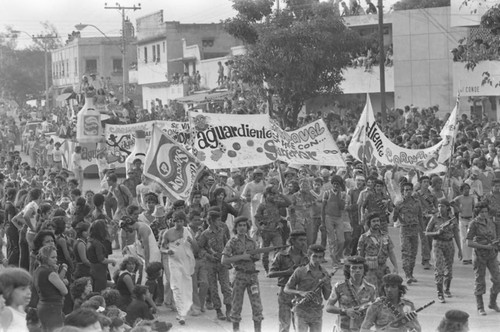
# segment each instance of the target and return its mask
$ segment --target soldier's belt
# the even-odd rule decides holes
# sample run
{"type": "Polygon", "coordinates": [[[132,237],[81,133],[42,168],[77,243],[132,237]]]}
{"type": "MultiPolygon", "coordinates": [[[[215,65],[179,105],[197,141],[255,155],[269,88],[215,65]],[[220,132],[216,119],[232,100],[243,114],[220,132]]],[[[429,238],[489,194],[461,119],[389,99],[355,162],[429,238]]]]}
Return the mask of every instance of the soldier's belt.
{"type": "Polygon", "coordinates": [[[244,273],[249,274],[259,273],[259,270],[249,270],[241,268],[236,267],[235,270],[235,271],[244,273]]]}
{"type": "Polygon", "coordinates": [[[401,227],[406,228],[410,228],[417,227],[420,225],[416,224],[411,224],[409,225],[401,224],[401,227]]]}

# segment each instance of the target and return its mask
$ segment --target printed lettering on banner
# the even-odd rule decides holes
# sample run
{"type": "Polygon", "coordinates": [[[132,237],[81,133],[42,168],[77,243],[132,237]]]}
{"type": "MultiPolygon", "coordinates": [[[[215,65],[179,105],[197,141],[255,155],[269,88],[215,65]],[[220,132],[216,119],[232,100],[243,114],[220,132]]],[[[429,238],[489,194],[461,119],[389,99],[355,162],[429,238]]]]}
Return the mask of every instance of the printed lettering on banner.
{"type": "Polygon", "coordinates": [[[376,122],[369,96],[368,95],[366,104],[348,149],[352,156],[361,161],[364,159],[371,164],[380,165],[397,165],[403,167],[419,169],[423,171],[427,171],[438,167],[439,152],[442,145],[442,141],[431,147],[424,149],[407,149],[399,146],[392,142],[383,132],[380,127],[376,122]]]}
{"type": "Polygon", "coordinates": [[[218,169],[222,168],[256,166],[267,164],[276,160],[276,151],[273,138],[269,116],[265,114],[251,115],[242,115],[220,114],[189,112],[190,123],[191,127],[191,135],[193,139],[192,151],[194,155],[210,169],[218,169]]]}
{"type": "Polygon", "coordinates": [[[106,125],[105,130],[106,145],[108,153],[106,157],[108,163],[114,163],[118,167],[125,167],[125,161],[135,146],[135,133],[140,130],[144,131],[146,142],[149,144],[152,134],[152,128],[155,123],[161,130],[165,132],[176,141],[186,146],[189,146],[190,137],[189,126],[189,122],[159,121],[148,121],[139,123],[122,125],[106,125]]]}
{"type": "Polygon", "coordinates": [[[291,164],[306,165],[318,165],[341,166],[346,166],[342,158],[339,150],[324,121],[321,119],[304,126],[299,129],[288,132],[280,128],[276,122],[272,121],[271,126],[273,133],[273,137],[277,155],[277,159],[291,164]]]}
{"type": "Polygon", "coordinates": [[[153,133],[148,151],[147,150],[144,168],[144,174],[158,183],[175,199],[187,200],[196,181],[198,175],[203,167],[195,157],[156,126],[153,126],[153,133]]]}

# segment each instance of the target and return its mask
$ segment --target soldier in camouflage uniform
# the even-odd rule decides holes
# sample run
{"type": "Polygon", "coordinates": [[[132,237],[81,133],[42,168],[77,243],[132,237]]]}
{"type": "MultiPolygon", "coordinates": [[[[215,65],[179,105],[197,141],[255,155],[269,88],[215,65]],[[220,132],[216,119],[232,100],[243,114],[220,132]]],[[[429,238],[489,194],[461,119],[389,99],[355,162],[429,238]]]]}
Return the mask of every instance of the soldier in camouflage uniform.
{"type": "Polygon", "coordinates": [[[419,200],[412,196],[413,190],[413,184],[406,182],[401,186],[403,200],[397,203],[394,211],[393,222],[396,223],[399,219],[401,226],[400,228],[401,234],[402,260],[403,270],[405,272],[407,284],[409,285],[417,281],[413,274],[418,247],[418,240],[419,228],[422,223],[422,208],[419,200]]]}
{"type": "MultiPolygon", "coordinates": [[[[263,241],[263,247],[268,247],[272,244],[274,246],[281,246],[283,243],[281,233],[282,227],[280,211],[281,208],[285,208],[290,206],[291,202],[289,198],[281,194],[272,185],[268,185],[263,194],[264,202],[259,204],[255,216],[254,216],[257,227],[263,241]]],[[[269,253],[264,253],[262,257],[263,268],[269,273],[269,253]]]]}
{"type": "Polygon", "coordinates": [[[231,319],[233,323],[233,332],[239,331],[244,292],[247,291],[252,309],[252,316],[254,323],[254,328],[255,332],[261,332],[261,322],[263,319],[263,309],[260,296],[260,289],[258,279],[258,270],[256,270],[255,262],[259,260],[260,254],[250,254],[246,252],[257,249],[257,244],[248,234],[250,227],[250,223],[247,217],[240,216],[234,219],[234,231],[236,235],[228,241],[222,253],[222,264],[233,264],[235,271],[235,275],[233,285],[231,319]]]}
{"type": "Polygon", "coordinates": [[[305,266],[297,268],[292,275],[286,285],[284,290],[287,294],[299,296],[295,303],[293,310],[295,317],[295,326],[297,332],[322,332],[322,327],[323,299],[328,299],[332,291],[330,276],[324,268],[322,268],[320,263],[324,258],[325,252],[325,248],[316,244],[312,244],[308,250],[309,264],[305,266]]]}
{"type": "Polygon", "coordinates": [[[435,214],[437,210],[437,200],[435,196],[429,191],[430,180],[428,176],[423,176],[419,179],[420,185],[420,189],[416,192],[414,196],[420,201],[422,208],[422,212],[423,216],[422,221],[420,225],[418,234],[419,234],[421,245],[422,266],[428,271],[431,267],[430,262],[432,246],[432,239],[424,235],[424,233],[431,218],[435,214]]]}
{"type": "Polygon", "coordinates": [[[402,285],[403,280],[399,275],[393,274],[388,274],[383,277],[384,291],[384,296],[378,298],[368,309],[364,320],[361,326],[361,332],[370,332],[372,326],[375,326],[378,332],[382,328],[387,328],[383,331],[392,332],[400,332],[415,331],[420,332],[421,328],[417,318],[414,303],[402,297],[406,292],[407,288],[402,285]],[[401,316],[404,314],[409,321],[402,326],[396,327],[386,326],[401,316]]]}
{"type": "Polygon", "coordinates": [[[354,332],[358,331],[364,319],[366,311],[370,304],[374,302],[377,296],[377,292],[374,285],[367,282],[364,276],[367,269],[364,258],[360,256],[346,258],[346,264],[344,267],[344,272],[345,280],[340,282],[336,283],[334,287],[326,308],[327,312],[339,315],[339,321],[337,325],[342,332],[354,332]]]}
{"type": "MultiPolygon", "coordinates": [[[[361,206],[363,216],[366,216],[371,213],[374,212],[378,213],[380,219],[381,225],[381,231],[387,234],[388,230],[388,224],[389,222],[388,213],[392,211],[393,207],[390,198],[385,195],[383,191],[384,189],[384,182],[378,179],[373,182],[375,183],[374,190],[368,193],[364,201],[363,206],[361,206]]],[[[366,223],[366,218],[363,222],[366,223]]]]}
{"type": "Polygon", "coordinates": [[[454,239],[458,249],[458,258],[462,260],[462,252],[460,243],[460,239],[457,220],[451,214],[450,203],[445,199],[441,199],[438,204],[439,213],[432,218],[427,227],[425,235],[433,238],[433,249],[435,260],[435,280],[437,287],[438,299],[441,303],[445,303],[444,295],[451,298],[450,286],[452,278],[453,264],[455,249],[453,242],[454,239]]]}
{"type": "Polygon", "coordinates": [[[494,179],[492,182],[492,190],[490,193],[486,194],[483,200],[489,207],[495,223],[500,223],[500,179],[494,179]]]}
{"type": "MultiPolygon", "coordinates": [[[[228,233],[223,230],[218,224],[221,214],[216,210],[211,208],[208,212],[208,216],[209,228],[203,231],[198,239],[198,244],[200,248],[200,256],[205,258],[208,274],[208,281],[212,303],[217,314],[217,318],[221,320],[225,319],[230,320],[231,304],[231,289],[229,279],[228,266],[221,264],[222,252],[226,244],[229,240],[228,233]],[[219,296],[218,283],[220,283],[224,301],[226,308],[226,316],[223,315],[221,308],[221,301],[219,296]]],[[[222,225],[227,227],[225,224],[222,225]]]]}
{"type": "Polygon", "coordinates": [[[370,283],[376,286],[378,293],[381,293],[382,289],[382,277],[390,271],[387,265],[386,266],[387,260],[389,257],[394,268],[394,273],[398,274],[398,267],[396,257],[394,251],[394,245],[388,234],[381,232],[381,225],[379,214],[375,212],[366,215],[366,224],[370,229],[361,236],[358,243],[358,254],[366,260],[367,269],[365,279],[370,283]]]}
{"type": "Polygon", "coordinates": [[[466,238],[468,247],[474,248],[473,265],[475,276],[475,288],[474,293],[476,297],[477,308],[480,315],[486,315],[484,308],[483,295],[486,291],[486,286],[485,279],[487,267],[491,276],[492,286],[490,290],[490,297],[489,308],[500,313],[500,309],[496,302],[498,294],[500,291],[500,273],[497,259],[498,253],[498,243],[495,243],[498,239],[499,230],[498,225],[494,223],[488,218],[489,210],[489,206],[483,202],[476,204],[476,209],[479,214],[470,224],[466,238]]]}
{"type": "Polygon", "coordinates": [[[305,249],[307,246],[307,236],[305,231],[293,231],[290,235],[289,243],[291,244],[291,247],[278,253],[273,260],[268,277],[271,278],[278,278],[278,285],[280,288],[278,295],[279,312],[278,313],[280,322],[279,327],[279,332],[289,332],[292,316],[292,301],[295,296],[284,293],[284,288],[290,277],[298,266],[304,266],[308,264],[309,260],[305,253],[305,249]]]}

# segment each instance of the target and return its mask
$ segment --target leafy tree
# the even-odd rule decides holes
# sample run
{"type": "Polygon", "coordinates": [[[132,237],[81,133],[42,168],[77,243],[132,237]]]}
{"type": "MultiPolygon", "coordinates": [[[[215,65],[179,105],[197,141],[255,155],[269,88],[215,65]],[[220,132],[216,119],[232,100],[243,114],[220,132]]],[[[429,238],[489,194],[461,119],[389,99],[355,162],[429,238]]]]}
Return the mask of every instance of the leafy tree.
{"type": "Polygon", "coordinates": [[[450,0],[400,0],[393,5],[393,8],[395,11],[400,10],[407,10],[424,8],[445,7],[449,7],[450,5],[450,0]]]}
{"type": "Polygon", "coordinates": [[[357,51],[362,44],[358,34],[346,27],[331,3],[320,3],[316,0],[289,0],[286,7],[278,12],[272,10],[273,0],[233,0],[233,7],[239,12],[235,17],[225,21],[226,31],[244,42],[247,49],[246,55],[235,58],[234,71],[244,81],[255,86],[267,86],[268,93],[278,95],[282,111],[275,115],[286,120],[286,125],[295,125],[300,111],[306,100],[323,93],[341,93],[339,85],[343,79],[342,71],[350,62],[351,54],[357,51]]]}
{"type": "MultiPolygon", "coordinates": [[[[14,33],[15,29],[9,26],[5,27],[6,32],[0,32],[0,93],[8,96],[16,101],[19,105],[23,105],[28,99],[35,98],[43,95],[45,91],[45,57],[44,50],[56,49],[62,46],[61,40],[54,25],[49,22],[40,22],[43,29],[39,36],[33,36],[35,37],[27,48],[21,50],[17,49],[17,40],[19,34],[14,33]],[[56,38],[43,38],[48,35],[57,36],[56,38]]],[[[50,71],[52,67],[50,53],[48,54],[49,88],[52,83],[50,71]]]]}

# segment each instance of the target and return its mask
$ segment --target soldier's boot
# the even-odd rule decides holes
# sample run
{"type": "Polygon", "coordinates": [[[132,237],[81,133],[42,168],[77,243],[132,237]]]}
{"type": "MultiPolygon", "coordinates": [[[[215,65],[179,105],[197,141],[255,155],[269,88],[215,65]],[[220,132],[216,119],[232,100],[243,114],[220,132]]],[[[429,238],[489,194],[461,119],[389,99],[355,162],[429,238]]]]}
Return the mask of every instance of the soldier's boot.
{"type": "Polygon", "coordinates": [[[451,292],[450,291],[451,280],[445,280],[444,283],[445,288],[444,295],[449,298],[453,297],[452,296],[451,292]]]}
{"type": "Polygon", "coordinates": [[[493,310],[497,312],[500,312],[500,309],[497,304],[497,299],[498,293],[491,293],[490,296],[490,301],[488,307],[493,310]]]}
{"type": "Polygon", "coordinates": [[[437,286],[438,297],[438,301],[441,303],[445,303],[445,299],[443,293],[443,285],[442,283],[438,283],[437,286]]]}
{"type": "Polygon", "coordinates": [[[476,295],[476,299],[477,307],[479,315],[483,316],[487,315],[484,309],[483,295],[476,295]]]}
{"type": "Polygon", "coordinates": [[[240,332],[240,326],[239,322],[233,322],[233,332],[240,332]]]}
{"type": "Polygon", "coordinates": [[[227,321],[231,321],[230,315],[231,313],[232,308],[231,304],[226,304],[226,319],[227,321]]]}
{"type": "Polygon", "coordinates": [[[218,319],[221,320],[225,320],[226,318],[226,317],[223,313],[221,309],[219,308],[220,309],[216,309],[216,314],[218,319]]]}
{"type": "Polygon", "coordinates": [[[260,332],[262,331],[261,326],[262,328],[262,322],[260,321],[254,321],[254,332],[260,332]]]}

